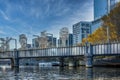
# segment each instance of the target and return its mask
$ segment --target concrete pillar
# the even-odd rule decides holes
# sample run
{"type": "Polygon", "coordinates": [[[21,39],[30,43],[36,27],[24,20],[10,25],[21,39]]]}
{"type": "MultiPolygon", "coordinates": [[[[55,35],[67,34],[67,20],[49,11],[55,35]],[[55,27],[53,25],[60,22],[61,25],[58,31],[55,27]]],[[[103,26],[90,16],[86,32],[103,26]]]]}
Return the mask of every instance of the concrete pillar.
{"type": "Polygon", "coordinates": [[[11,60],[11,67],[13,70],[14,66],[14,58],[9,59],[11,60]]]}
{"type": "Polygon", "coordinates": [[[60,67],[64,67],[64,58],[62,57],[60,57],[60,67]]]}
{"type": "Polygon", "coordinates": [[[93,62],[92,64],[93,60],[92,56],[86,56],[86,67],[88,68],[93,67],[93,62]]]}
{"type": "Polygon", "coordinates": [[[79,66],[79,60],[75,57],[73,57],[71,62],[70,60],[68,66],[71,67],[75,67],[79,66]]]}
{"type": "Polygon", "coordinates": [[[86,67],[91,68],[89,67],[93,67],[93,46],[91,44],[87,43],[86,46],[86,52],[85,57],[86,63],[85,61],[86,65],[85,63],[86,67]]]}
{"type": "Polygon", "coordinates": [[[16,49],[14,52],[14,66],[15,68],[19,68],[19,53],[16,49]]]}
{"type": "Polygon", "coordinates": [[[77,67],[78,65],[78,59],[77,58],[73,58],[74,67],[77,67]]]}

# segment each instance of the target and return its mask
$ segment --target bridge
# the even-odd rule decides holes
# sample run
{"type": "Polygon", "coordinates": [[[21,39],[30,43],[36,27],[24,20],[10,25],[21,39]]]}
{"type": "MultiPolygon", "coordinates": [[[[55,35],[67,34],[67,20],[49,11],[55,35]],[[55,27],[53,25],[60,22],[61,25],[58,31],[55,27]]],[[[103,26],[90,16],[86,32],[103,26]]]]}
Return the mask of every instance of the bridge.
{"type": "Polygon", "coordinates": [[[52,58],[56,57],[55,58],[57,57],[61,59],[60,60],[61,66],[65,66],[63,64],[65,56],[66,57],[81,57],[85,58],[86,67],[92,67],[93,65],[93,57],[96,56],[120,56],[120,42],[116,42],[114,43],[95,44],[94,45],[87,43],[86,45],[82,46],[66,47],[58,47],[52,48],[36,49],[32,49],[20,50],[16,50],[10,51],[0,52],[0,59],[11,59],[12,64],[10,65],[17,67],[19,67],[19,59],[28,58],[49,58],[54,57],[52,58]]]}

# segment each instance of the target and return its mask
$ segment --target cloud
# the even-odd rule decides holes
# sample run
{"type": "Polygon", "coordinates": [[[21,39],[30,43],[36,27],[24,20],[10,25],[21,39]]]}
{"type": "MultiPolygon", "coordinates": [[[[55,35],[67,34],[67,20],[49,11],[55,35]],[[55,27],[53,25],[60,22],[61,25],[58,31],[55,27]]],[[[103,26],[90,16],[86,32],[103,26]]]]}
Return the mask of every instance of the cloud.
{"type": "Polygon", "coordinates": [[[68,17],[70,18],[65,18],[62,20],[54,21],[54,23],[46,30],[49,32],[53,34],[55,35],[53,36],[57,36],[55,37],[59,38],[59,33],[61,28],[64,27],[68,27],[70,33],[72,33],[72,28],[73,24],[74,24],[81,21],[92,21],[93,19],[93,6],[92,2],[90,3],[85,2],[87,3],[83,4],[83,6],[79,8],[77,9],[79,10],[77,10],[72,14],[68,17]]]}
{"type": "Polygon", "coordinates": [[[0,34],[6,34],[6,32],[5,32],[1,30],[0,29],[0,34]]]}
{"type": "MultiPolygon", "coordinates": [[[[0,10],[0,14],[2,15],[5,20],[9,20],[9,21],[12,25],[7,26],[7,27],[5,28],[9,30],[9,34],[14,36],[14,32],[17,36],[18,35],[22,33],[28,34],[27,35],[28,37],[32,39],[32,35],[35,34],[39,33],[40,35],[40,31],[44,30],[44,29],[48,31],[49,32],[54,34],[54,36],[59,37],[59,32],[62,27],[68,27],[70,32],[72,32],[72,25],[78,22],[83,20],[87,20],[89,21],[93,20],[93,10],[92,8],[93,4],[91,3],[87,3],[87,0],[85,4],[77,3],[78,6],[75,6],[77,5],[69,2],[71,1],[67,0],[48,0],[27,0],[28,1],[26,4],[26,0],[19,0],[21,1],[17,1],[18,3],[16,4],[16,1],[11,3],[11,0],[10,2],[8,1],[5,2],[6,6],[6,10],[2,11],[3,10],[0,10]],[[64,2],[68,1],[70,4],[64,2]],[[18,26],[13,26],[14,24],[18,26]],[[20,16],[17,16],[18,15],[20,16]],[[17,29],[18,28],[20,29],[17,29]]],[[[78,2],[76,0],[73,2],[78,2]]],[[[74,0],[70,0],[72,1],[74,0]]],[[[84,0],[80,0],[82,1],[84,0]]]]}
{"type": "Polygon", "coordinates": [[[8,16],[7,16],[5,12],[0,9],[0,12],[4,19],[6,20],[10,20],[8,16]]]}
{"type": "Polygon", "coordinates": [[[10,30],[14,32],[16,33],[14,34],[21,34],[21,32],[14,28],[9,26],[6,26],[8,30],[10,30]]]}

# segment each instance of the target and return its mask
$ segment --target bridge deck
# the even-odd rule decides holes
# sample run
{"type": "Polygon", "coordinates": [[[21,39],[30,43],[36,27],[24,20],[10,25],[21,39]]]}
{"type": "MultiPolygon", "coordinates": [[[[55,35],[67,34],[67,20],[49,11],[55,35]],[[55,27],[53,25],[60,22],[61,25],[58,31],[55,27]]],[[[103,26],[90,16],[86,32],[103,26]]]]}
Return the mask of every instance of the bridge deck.
{"type": "MultiPolygon", "coordinates": [[[[24,57],[28,58],[26,57],[56,57],[71,56],[84,56],[90,54],[92,54],[92,56],[96,56],[105,55],[103,56],[110,55],[120,55],[120,43],[108,43],[110,44],[106,43],[108,44],[100,44],[88,46],[86,47],[87,46],[75,47],[60,47],[54,48],[38,49],[32,49],[22,50],[18,50],[19,55],[17,55],[21,58],[24,57]]],[[[15,51],[7,51],[5,52],[1,52],[0,54],[0,58],[10,58],[15,57],[15,51]]]]}

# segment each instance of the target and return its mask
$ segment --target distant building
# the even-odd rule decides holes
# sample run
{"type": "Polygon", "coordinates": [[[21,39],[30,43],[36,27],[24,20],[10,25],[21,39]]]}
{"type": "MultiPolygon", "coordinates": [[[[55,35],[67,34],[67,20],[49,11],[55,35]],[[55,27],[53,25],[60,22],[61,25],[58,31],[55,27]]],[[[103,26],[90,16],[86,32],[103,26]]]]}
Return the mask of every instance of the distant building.
{"type": "Polygon", "coordinates": [[[61,47],[62,42],[60,38],[58,40],[58,47],[61,47]]]}
{"type": "Polygon", "coordinates": [[[47,36],[48,43],[48,47],[56,47],[56,41],[57,39],[55,37],[51,36],[47,36]]]}
{"type": "Polygon", "coordinates": [[[69,46],[73,46],[73,34],[69,34],[69,41],[68,39],[69,46]]]}
{"type": "Polygon", "coordinates": [[[38,38],[34,38],[33,40],[32,38],[32,47],[34,48],[38,48],[39,46],[38,38]]]}
{"type": "Polygon", "coordinates": [[[91,22],[92,23],[91,30],[92,33],[98,29],[98,28],[102,26],[103,22],[101,19],[98,19],[91,22]]]}
{"type": "Polygon", "coordinates": [[[120,0],[94,0],[94,21],[92,21],[92,32],[93,32],[100,27],[101,27],[102,23],[103,23],[101,19],[102,16],[103,18],[103,16],[108,14],[110,11],[111,10],[115,7],[118,2],[120,2],[120,0]]]}
{"type": "Polygon", "coordinates": [[[21,49],[25,49],[27,46],[27,38],[25,34],[21,34],[20,36],[19,34],[19,40],[21,47],[21,49]]]}
{"type": "MultiPolygon", "coordinates": [[[[73,46],[73,34],[68,34],[68,38],[65,42],[66,46],[73,46]]],[[[62,46],[62,42],[61,38],[59,39],[58,40],[58,47],[63,47],[65,46],[62,46]]]]}
{"type": "Polygon", "coordinates": [[[102,16],[106,15],[111,11],[109,10],[113,9],[118,1],[119,0],[94,0],[94,20],[100,19],[102,16]]]}
{"type": "Polygon", "coordinates": [[[79,22],[73,25],[73,44],[76,45],[79,43],[81,43],[83,38],[85,38],[89,35],[87,34],[91,34],[91,24],[93,23],[85,21],[83,22],[84,21],[80,22],[79,22]]]}
{"type": "Polygon", "coordinates": [[[56,38],[52,36],[54,35],[50,33],[45,32],[47,31],[42,31],[44,32],[41,32],[40,36],[38,35],[34,35],[38,38],[34,38],[32,41],[32,44],[33,48],[45,48],[52,47],[56,47],[56,38]]]}
{"type": "Polygon", "coordinates": [[[69,41],[69,31],[67,27],[62,27],[64,28],[60,29],[60,34],[59,32],[60,37],[58,41],[58,47],[64,47],[69,46],[68,39],[69,41]]]}
{"type": "Polygon", "coordinates": [[[29,48],[27,49],[32,48],[31,44],[27,44],[26,47],[29,48]]]}

